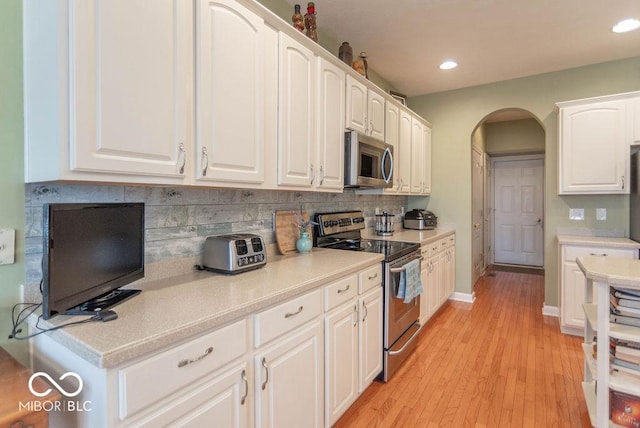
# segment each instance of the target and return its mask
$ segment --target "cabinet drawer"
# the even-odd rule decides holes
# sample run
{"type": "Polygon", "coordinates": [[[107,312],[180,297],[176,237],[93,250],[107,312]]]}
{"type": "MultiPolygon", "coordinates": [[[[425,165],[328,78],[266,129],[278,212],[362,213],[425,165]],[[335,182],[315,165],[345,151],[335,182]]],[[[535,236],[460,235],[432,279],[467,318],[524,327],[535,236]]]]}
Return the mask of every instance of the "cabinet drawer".
{"type": "Polygon", "coordinates": [[[382,282],[382,267],[381,262],[372,267],[360,272],[358,276],[359,276],[359,288],[358,292],[361,294],[377,286],[380,286],[382,282]]]}
{"type": "Polygon", "coordinates": [[[358,290],[357,284],[358,280],[357,276],[355,274],[345,278],[344,278],[326,286],[324,289],[325,295],[325,311],[332,309],[347,301],[351,300],[357,296],[358,290]]]}
{"type": "Polygon", "coordinates": [[[455,235],[451,235],[443,239],[446,241],[445,246],[446,248],[450,248],[455,246],[455,235]]]}
{"type": "Polygon", "coordinates": [[[616,257],[633,259],[635,250],[618,248],[595,247],[567,246],[564,249],[564,260],[575,262],[576,257],[590,256],[588,255],[599,256],[616,257]]]}
{"type": "Polygon", "coordinates": [[[429,245],[429,251],[428,255],[429,257],[433,257],[434,256],[440,252],[440,240],[439,240],[427,245],[429,245]]]}
{"type": "Polygon", "coordinates": [[[255,315],[255,346],[258,347],[283,334],[305,323],[322,314],[322,289],[317,290],[293,299],[255,315]]]}
{"type": "Polygon", "coordinates": [[[233,324],[122,369],[118,371],[119,394],[119,418],[123,420],[150,405],[201,378],[207,374],[240,357],[247,351],[247,324],[246,319],[233,324]]]}

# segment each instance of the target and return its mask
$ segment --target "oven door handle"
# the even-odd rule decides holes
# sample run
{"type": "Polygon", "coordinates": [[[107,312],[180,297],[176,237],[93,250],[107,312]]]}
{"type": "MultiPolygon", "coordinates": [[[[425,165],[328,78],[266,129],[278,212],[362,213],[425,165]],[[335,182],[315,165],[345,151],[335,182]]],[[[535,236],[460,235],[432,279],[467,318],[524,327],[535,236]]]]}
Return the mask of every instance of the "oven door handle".
{"type": "Polygon", "coordinates": [[[422,325],[418,323],[419,328],[415,331],[413,335],[409,338],[399,350],[395,351],[389,351],[388,354],[391,355],[395,355],[403,353],[406,347],[417,337],[420,332],[422,328],[422,325]]]}
{"type": "Polygon", "coordinates": [[[406,264],[407,264],[415,260],[424,260],[424,257],[420,256],[411,259],[405,263],[402,267],[396,268],[390,268],[389,271],[391,273],[398,273],[402,272],[406,270],[406,264]]]}

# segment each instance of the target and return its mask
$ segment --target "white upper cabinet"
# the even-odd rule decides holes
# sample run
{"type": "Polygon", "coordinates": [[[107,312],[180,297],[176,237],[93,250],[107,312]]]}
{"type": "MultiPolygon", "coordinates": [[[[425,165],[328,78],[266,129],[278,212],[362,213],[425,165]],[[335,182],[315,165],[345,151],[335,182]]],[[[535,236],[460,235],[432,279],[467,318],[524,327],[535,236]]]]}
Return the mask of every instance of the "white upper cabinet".
{"type": "Polygon", "coordinates": [[[423,139],[424,137],[423,126],[421,122],[413,118],[411,126],[411,186],[410,190],[412,194],[421,194],[424,187],[424,182],[422,174],[423,158],[423,139]]]}
{"type": "Polygon", "coordinates": [[[70,179],[80,180],[181,183],[187,175],[192,158],[188,154],[192,146],[193,56],[193,4],[177,0],[154,3],[142,0],[100,0],[88,2],[24,2],[26,181],[70,179]]]}
{"type": "Polygon", "coordinates": [[[278,184],[301,187],[312,187],[318,175],[318,167],[314,165],[316,145],[315,122],[315,56],[313,52],[283,32],[280,32],[279,87],[279,109],[278,156],[278,184]]]}
{"type": "Polygon", "coordinates": [[[363,133],[367,133],[368,128],[367,95],[367,87],[351,75],[347,75],[346,80],[346,123],[348,128],[363,133]]]}
{"type": "Polygon", "coordinates": [[[390,102],[386,102],[385,109],[386,109],[385,124],[385,142],[393,147],[393,187],[384,189],[384,193],[389,194],[394,194],[398,192],[400,188],[400,182],[398,177],[399,165],[399,128],[400,110],[398,106],[390,102]]]}
{"type": "Polygon", "coordinates": [[[347,74],[346,87],[346,122],[347,128],[363,133],[379,140],[384,141],[385,135],[385,100],[383,95],[368,87],[353,76],[347,74]]]}
{"type": "Polygon", "coordinates": [[[263,19],[248,10],[233,0],[200,0],[197,11],[196,52],[197,119],[196,146],[197,160],[196,177],[200,180],[253,184],[261,184],[265,177],[265,59],[265,25],[263,19]],[[231,34],[233,43],[229,42],[231,34]]]}
{"type": "Polygon", "coordinates": [[[384,96],[370,89],[368,91],[368,103],[367,107],[369,123],[369,134],[370,136],[379,140],[384,141],[385,133],[385,101],[384,96]]]}
{"type": "Polygon", "coordinates": [[[559,153],[558,194],[602,194],[629,193],[629,145],[633,143],[636,136],[633,123],[638,121],[633,112],[638,98],[638,93],[609,96],[590,99],[557,103],[559,110],[559,134],[558,147],[559,153]]]}
{"type": "Polygon", "coordinates": [[[319,176],[315,186],[324,189],[332,189],[342,191],[344,184],[344,175],[345,91],[345,72],[322,57],[318,57],[317,89],[317,139],[318,145],[317,156],[318,170],[319,176]]]}
{"type": "Polygon", "coordinates": [[[431,192],[431,126],[427,124],[423,124],[423,133],[424,135],[422,140],[423,144],[423,165],[422,176],[423,184],[422,193],[430,196],[431,192]]]}
{"type": "Polygon", "coordinates": [[[403,194],[408,194],[411,188],[412,148],[412,115],[406,110],[400,109],[399,132],[398,155],[396,155],[398,159],[398,166],[394,173],[398,182],[398,193],[403,194]]]}

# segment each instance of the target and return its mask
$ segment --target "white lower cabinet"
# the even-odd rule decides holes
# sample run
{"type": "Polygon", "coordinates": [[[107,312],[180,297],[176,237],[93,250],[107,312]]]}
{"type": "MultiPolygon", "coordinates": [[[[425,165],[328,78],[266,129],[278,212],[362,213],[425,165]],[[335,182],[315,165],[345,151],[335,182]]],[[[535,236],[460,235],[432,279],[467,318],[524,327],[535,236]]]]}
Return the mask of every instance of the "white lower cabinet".
{"type": "Polygon", "coordinates": [[[255,383],[256,399],[256,427],[290,428],[307,427],[322,428],[324,419],[323,412],[323,352],[322,325],[319,318],[289,336],[256,353],[254,360],[256,371],[255,383]]]}
{"type": "Polygon", "coordinates": [[[359,396],[373,381],[382,370],[382,357],[383,299],[381,281],[382,276],[381,264],[360,272],[357,276],[328,285],[325,289],[327,301],[334,304],[326,306],[325,323],[325,426],[329,427],[334,424],[359,396]],[[347,299],[346,295],[352,290],[351,286],[357,279],[359,294],[347,299]]]}
{"type": "Polygon", "coordinates": [[[91,403],[92,412],[51,412],[52,426],[128,427],[195,426],[280,428],[323,427],[332,425],[373,381],[382,369],[382,339],[383,317],[382,266],[378,261],[369,267],[232,323],[178,345],[112,368],[98,368],[47,336],[39,336],[33,343],[34,369],[48,373],[57,378],[66,371],[79,373],[85,386],[75,401],[91,403]]]}
{"type": "Polygon", "coordinates": [[[420,321],[423,325],[451,296],[455,290],[455,234],[452,234],[431,243],[423,245],[421,252],[423,258],[421,270],[421,279],[424,291],[421,297],[421,304],[420,321]]]}
{"type": "Polygon", "coordinates": [[[160,426],[185,427],[200,426],[209,426],[213,423],[220,427],[239,428],[250,427],[253,413],[252,401],[249,389],[249,379],[251,375],[248,362],[244,362],[240,364],[212,375],[200,385],[177,397],[168,404],[162,411],[132,425],[153,428],[160,426]]]}
{"type": "MultiPolygon", "coordinates": [[[[585,292],[586,288],[586,279],[576,262],[576,257],[587,256],[612,257],[632,259],[638,259],[638,247],[629,241],[628,249],[611,244],[607,245],[604,237],[601,244],[581,245],[573,245],[559,244],[559,259],[560,317],[560,329],[564,334],[583,335],[585,323],[583,304],[586,300],[585,292]]],[[[595,301],[592,295],[589,301],[595,301]]]]}

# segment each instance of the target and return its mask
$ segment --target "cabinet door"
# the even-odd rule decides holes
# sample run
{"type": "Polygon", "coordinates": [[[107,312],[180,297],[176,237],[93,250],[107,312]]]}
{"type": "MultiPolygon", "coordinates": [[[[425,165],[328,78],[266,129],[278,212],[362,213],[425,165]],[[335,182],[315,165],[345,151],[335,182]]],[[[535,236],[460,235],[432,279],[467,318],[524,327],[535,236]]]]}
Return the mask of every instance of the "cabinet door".
{"type": "Polygon", "coordinates": [[[376,92],[368,89],[367,113],[368,121],[368,135],[381,141],[384,141],[385,135],[385,101],[383,96],[376,92]]]}
{"type": "Polygon", "coordinates": [[[435,254],[429,258],[428,296],[429,304],[429,316],[432,316],[439,308],[441,304],[441,287],[440,285],[442,281],[440,270],[441,270],[440,259],[440,254],[435,254]]]}
{"type": "Polygon", "coordinates": [[[255,359],[256,387],[256,418],[257,426],[263,428],[312,427],[319,428],[323,426],[324,392],[323,347],[323,328],[319,319],[307,326],[279,341],[275,345],[257,353],[255,359]]]}
{"type": "Polygon", "coordinates": [[[314,84],[315,68],[314,53],[287,35],[281,32],[279,41],[280,45],[279,72],[279,98],[280,102],[278,156],[278,184],[305,187],[311,187],[314,183],[317,173],[314,169],[316,142],[314,130],[315,110],[315,88],[314,84]]]}
{"type": "Polygon", "coordinates": [[[177,395],[169,404],[161,407],[159,411],[139,421],[131,421],[132,425],[151,428],[161,426],[183,427],[206,426],[216,426],[234,428],[243,428],[251,426],[253,410],[251,395],[249,388],[250,372],[246,363],[211,377],[203,384],[177,395]]]}
{"type": "Polygon", "coordinates": [[[424,150],[423,143],[424,135],[422,123],[415,119],[412,119],[411,126],[411,194],[422,194],[424,187],[423,170],[424,160],[423,162],[424,150]]]}
{"type": "Polygon", "coordinates": [[[359,299],[360,310],[359,353],[360,357],[359,372],[359,393],[361,393],[369,386],[382,370],[382,355],[383,346],[382,342],[383,334],[383,291],[382,287],[376,287],[359,299]]]}
{"type": "Polygon", "coordinates": [[[421,265],[421,274],[420,276],[423,287],[423,293],[420,297],[420,323],[424,325],[430,316],[429,309],[429,301],[430,297],[429,288],[429,272],[430,268],[427,254],[428,252],[428,245],[421,248],[421,255],[423,258],[421,265]]]}
{"type": "Polygon", "coordinates": [[[448,251],[449,255],[448,268],[449,272],[448,273],[448,291],[447,298],[451,297],[451,296],[455,291],[455,248],[450,248],[448,251]]]}
{"type": "Polygon", "coordinates": [[[422,194],[427,195],[431,195],[431,129],[428,125],[423,125],[423,138],[422,142],[423,146],[422,162],[423,160],[422,171],[422,177],[423,185],[422,194]]]}
{"type": "Polygon", "coordinates": [[[342,306],[325,317],[325,373],[326,379],[325,386],[326,412],[325,416],[330,425],[334,424],[338,419],[358,397],[358,302],[354,298],[351,303],[342,306]]]}
{"type": "Polygon", "coordinates": [[[366,133],[368,127],[367,108],[367,89],[365,85],[357,81],[354,77],[347,75],[346,78],[346,124],[347,128],[364,133],[366,133]]]}
{"type": "Polygon", "coordinates": [[[400,186],[400,182],[398,178],[399,164],[399,127],[400,111],[398,107],[392,103],[387,101],[386,103],[385,126],[385,142],[393,147],[393,153],[394,157],[393,166],[393,188],[384,188],[384,193],[389,194],[394,194],[398,192],[400,186]]]}
{"type": "Polygon", "coordinates": [[[397,179],[399,182],[399,189],[398,193],[404,194],[408,194],[411,188],[412,149],[411,141],[412,129],[412,118],[409,112],[403,109],[400,110],[399,129],[399,146],[397,175],[397,179]]]}
{"type": "Polygon", "coordinates": [[[568,327],[572,327],[580,329],[584,328],[584,312],[582,306],[585,300],[586,278],[576,263],[568,262],[563,262],[562,269],[562,277],[561,314],[561,325],[568,327]]]}
{"type": "Polygon", "coordinates": [[[317,129],[319,176],[317,187],[321,188],[342,190],[344,186],[344,174],[345,90],[345,72],[321,57],[318,57],[318,68],[317,79],[318,83],[317,102],[318,124],[317,129]]]}
{"type": "Polygon", "coordinates": [[[448,251],[442,251],[439,256],[440,258],[439,294],[440,302],[440,307],[448,299],[450,286],[449,287],[450,267],[450,257],[448,251]]]}
{"type": "Polygon", "coordinates": [[[186,155],[192,150],[193,46],[193,4],[177,0],[157,3],[140,0],[70,2],[69,45],[71,59],[69,84],[70,162],[70,170],[167,177],[169,182],[181,182],[185,176],[185,162],[191,162],[191,156],[186,155]]]}
{"type": "Polygon", "coordinates": [[[196,69],[197,89],[197,175],[197,179],[239,183],[263,183],[265,174],[264,154],[265,86],[264,53],[265,49],[264,24],[262,19],[233,0],[199,0],[197,10],[196,69]],[[229,43],[229,35],[233,35],[233,43],[229,43]]]}
{"type": "Polygon", "coordinates": [[[594,103],[584,106],[573,106],[561,108],[559,128],[559,194],[604,193],[629,193],[626,164],[629,154],[629,144],[627,138],[627,100],[594,103]]]}

